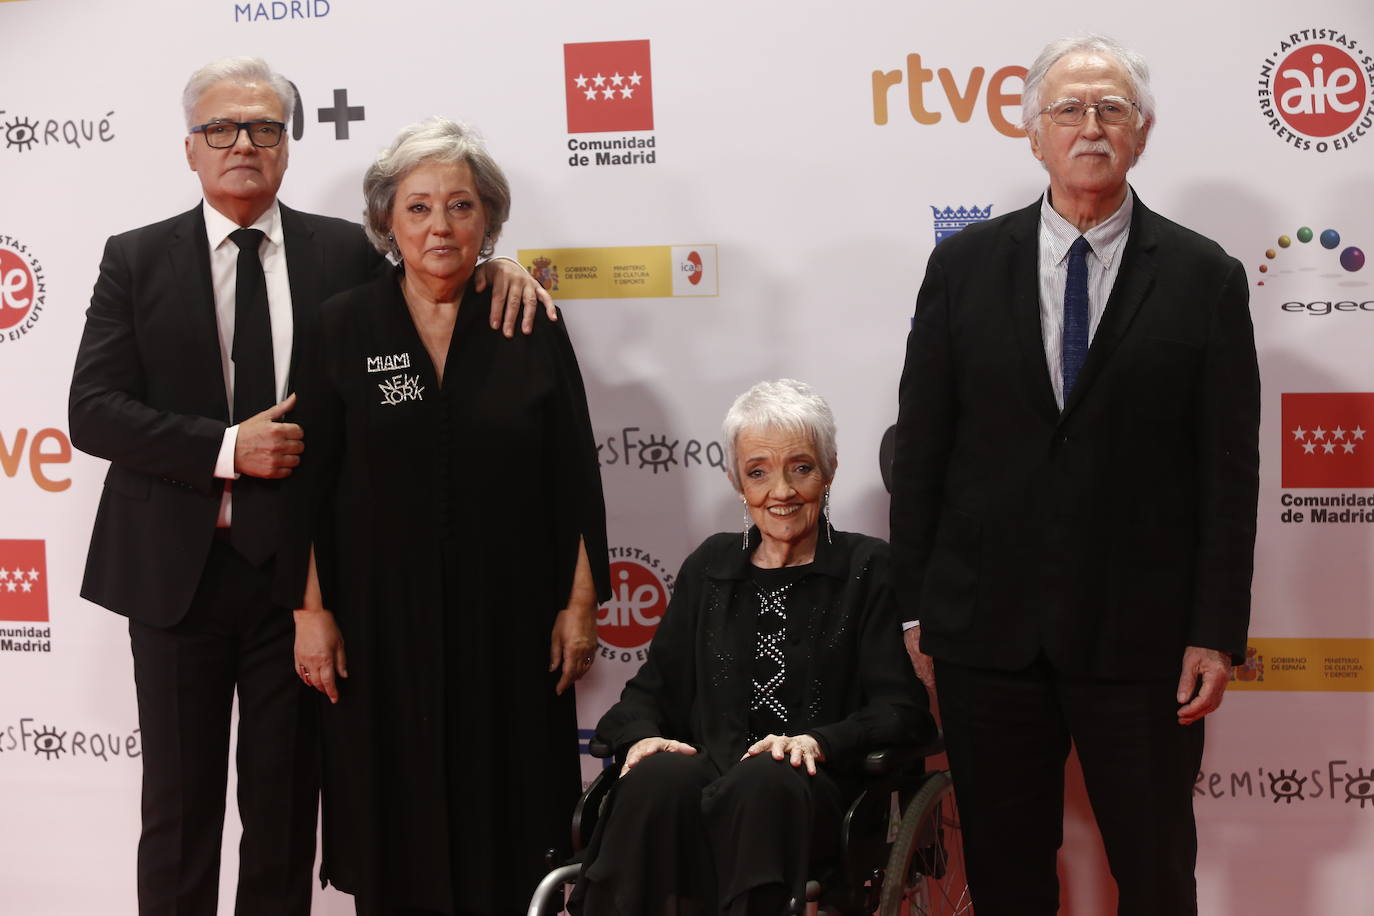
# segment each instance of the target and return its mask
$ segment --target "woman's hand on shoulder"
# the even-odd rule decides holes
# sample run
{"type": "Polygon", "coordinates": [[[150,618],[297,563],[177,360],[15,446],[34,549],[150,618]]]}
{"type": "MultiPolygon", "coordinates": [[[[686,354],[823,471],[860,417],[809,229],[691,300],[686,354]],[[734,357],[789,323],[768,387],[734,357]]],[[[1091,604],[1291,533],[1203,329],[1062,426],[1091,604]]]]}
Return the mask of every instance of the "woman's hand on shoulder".
{"type": "Polygon", "coordinates": [[[520,321],[522,333],[528,334],[532,332],[538,307],[542,304],[550,320],[557,321],[557,312],[551,297],[535,278],[517,262],[507,257],[494,257],[478,265],[475,272],[475,288],[480,293],[490,284],[492,288],[490,323],[493,329],[500,327],[505,337],[513,337],[516,324],[520,321]]]}
{"type": "Polygon", "coordinates": [[[776,760],[788,759],[792,767],[799,767],[805,765],[809,775],[816,775],[816,764],[824,762],[824,755],[818,742],[813,736],[805,734],[796,736],[776,735],[771,734],[751,745],[740,760],[768,752],[776,760]]]}
{"type": "Polygon", "coordinates": [[[645,758],[659,752],[676,753],[692,756],[697,753],[696,748],[688,743],[662,737],[656,736],[642,739],[633,744],[627,753],[626,758],[619,775],[623,777],[633,766],[645,758]]]}

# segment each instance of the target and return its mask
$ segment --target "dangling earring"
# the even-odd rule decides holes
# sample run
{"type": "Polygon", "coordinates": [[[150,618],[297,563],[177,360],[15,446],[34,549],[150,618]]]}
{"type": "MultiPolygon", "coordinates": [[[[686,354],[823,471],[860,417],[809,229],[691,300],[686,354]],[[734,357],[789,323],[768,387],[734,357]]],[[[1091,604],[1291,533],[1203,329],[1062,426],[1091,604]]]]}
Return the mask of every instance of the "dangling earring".
{"type": "Polygon", "coordinates": [[[833,527],[831,521],[831,495],[830,486],[827,485],[824,495],[823,513],[826,521],[827,543],[833,543],[833,527]]]}
{"type": "Polygon", "coordinates": [[[752,520],[748,508],[747,502],[744,503],[744,519],[742,549],[749,550],[749,536],[752,525],[752,520]]]}

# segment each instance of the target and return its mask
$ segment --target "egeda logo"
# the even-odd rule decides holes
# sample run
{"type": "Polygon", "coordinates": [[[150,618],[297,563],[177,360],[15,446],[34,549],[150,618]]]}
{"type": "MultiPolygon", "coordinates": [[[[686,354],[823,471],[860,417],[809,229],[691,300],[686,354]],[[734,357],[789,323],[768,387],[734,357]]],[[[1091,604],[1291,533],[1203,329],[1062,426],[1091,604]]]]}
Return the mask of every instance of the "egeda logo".
{"type": "Polygon", "coordinates": [[[1374,58],[1346,33],[1324,27],[1292,33],[1264,60],[1260,72],[1258,96],[1261,112],[1276,135],[1296,148],[1324,153],[1348,148],[1374,129],[1374,58]]]}

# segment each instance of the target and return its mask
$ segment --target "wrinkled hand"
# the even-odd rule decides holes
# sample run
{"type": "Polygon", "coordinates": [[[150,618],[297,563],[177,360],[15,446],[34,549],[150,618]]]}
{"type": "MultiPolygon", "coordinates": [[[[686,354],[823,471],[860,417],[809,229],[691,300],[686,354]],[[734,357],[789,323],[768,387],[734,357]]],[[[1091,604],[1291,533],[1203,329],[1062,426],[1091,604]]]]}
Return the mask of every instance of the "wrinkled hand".
{"type": "Polygon", "coordinates": [[[562,674],[554,692],[559,695],[588,672],[594,660],[597,647],[595,615],[597,609],[593,606],[588,608],[565,608],[557,615],[551,635],[549,672],[562,668],[562,674]]]}
{"type": "Polygon", "coordinates": [[[490,324],[493,329],[500,327],[507,338],[513,337],[517,318],[523,316],[521,327],[523,333],[528,334],[532,331],[538,304],[542,303],[550,320],[557,321],[557,312],[550,294],[518,263],[508,258],[493,258],[478,266],[475,273],[475,289],[481,293],[490,282],[492,287],[490,324]]]}
{"type": "Polygon", "coordinates": [[[632,767],[646,757],[659,752],[677,753],[691,756],[697,754],[697,749],[693,746],[684,742],[660,737],[648,737],[635,742],[627,753],[625,762],[619,775],[623,777],[632,767]]]}
{"type": "Polygon", "coordinates": [[[348,678],[343,638],[332,613],[323,609],[299,609],[294,611],[295,633],[294,655],[297,674],[307,684],[327,695],[331,703],[337,703],[339,698],[336,677],[348,678]]]}
{"type": "Polygon", "coordinates": [[[260,478],[286,478],[300,463],[300,456],[304,450],[304,438],[302,428],[294,423],[276,421],[290,411],[296,403],[296,396],[293,392],[287,398],[270,408],[239,423],[235,446],[234,465],[237,472],[260,478]]]}
{"type": "Polygon", "coordinates": [[[1229,655],[1220,651],[1201,647],[1189,646],[1185,651],[1176,700],[1182,705],[1178,711],[1179,724],[1187,725],[1199,720],[1220,707],[1230,676],[1232,667],[1229,655]]]}
{"type": "Polygon", "coordinates": [[[783,736],[770,734],[757,742],[746,751],[741,760],[769,751],[773,758],[780,761],[789,757],[791,766],[798,767],[805,763],[807,771],[810,775],[816,775],[816,763],[825,761],[818,741],[811,735],[783,736]]]}
{"type": "Polygon", "coordinates": [[[920,641],[921,629],[919,624],[904,631],[903,636],[904,644],[916,674],[918,678],[932,696],[935,692],[935,681],[932,658],[920,651],[920,641]]]}

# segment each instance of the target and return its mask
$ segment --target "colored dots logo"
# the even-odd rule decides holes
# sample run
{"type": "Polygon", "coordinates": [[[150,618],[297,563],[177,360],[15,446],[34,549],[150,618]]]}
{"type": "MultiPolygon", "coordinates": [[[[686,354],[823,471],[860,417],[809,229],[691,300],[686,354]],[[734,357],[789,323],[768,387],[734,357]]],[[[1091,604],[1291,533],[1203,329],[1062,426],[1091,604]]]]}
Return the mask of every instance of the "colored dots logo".
{"type": "MultiPolygon", "coordinates": [[[[1294,236],[1300,245],[1308,245],[1316,238],[1321,248],[1328,250],[1336,250],[1341,244],[1341,234],[1336,230],[1328,227],[1317,234],[1309,226],[1302,226],[1295,231],[1292,237],[1286,234],[1276,237],[1277,249],[1288,249],[1292,247],[1294,236]]],[[[1366,265],[1366,254],[1360,247],[1348,246],[1339,251],[1338,262],[1345,271],[1352,273],[1359,271],[1366,265]]],[[[1270,271],[1269,261],[1275,261],[1280,252],[1274,248],[1267,248],[1263,254],[1267,262],[1259,264],[1258,271],[1262,274],[1266,274],[1270,271]]],[[[1264,280],[1260,279],[1257,285],[1264,285],[1264,280]]]]}

